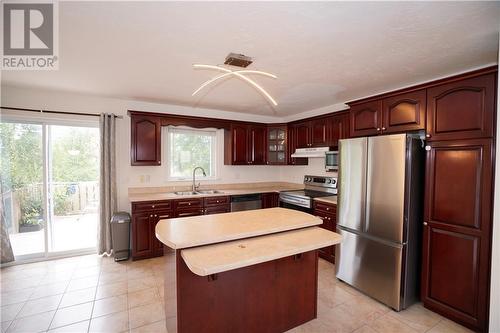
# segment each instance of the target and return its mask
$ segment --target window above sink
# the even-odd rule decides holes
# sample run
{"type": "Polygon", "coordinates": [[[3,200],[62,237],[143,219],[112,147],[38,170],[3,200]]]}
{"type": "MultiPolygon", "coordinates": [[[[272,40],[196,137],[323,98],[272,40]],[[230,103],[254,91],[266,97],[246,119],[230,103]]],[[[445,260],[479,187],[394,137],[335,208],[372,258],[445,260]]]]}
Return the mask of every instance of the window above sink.
{"type": "MultiPolygon", "coordinates": [[[[216,179],[217,142],[217,129],[197,129],[186,127],[179,127],[169,126],[162,129],[163,133],[165,161],[167,177],[168,181],[187,181],[192,179],[192,171],[194,167],[201,166],[206,172],[206,178],[202,175],[197,175],[197,180],[212,180],[216,179]]],[[[194,194],[183,194],[186,195],[196,195],[194,194]]]]}

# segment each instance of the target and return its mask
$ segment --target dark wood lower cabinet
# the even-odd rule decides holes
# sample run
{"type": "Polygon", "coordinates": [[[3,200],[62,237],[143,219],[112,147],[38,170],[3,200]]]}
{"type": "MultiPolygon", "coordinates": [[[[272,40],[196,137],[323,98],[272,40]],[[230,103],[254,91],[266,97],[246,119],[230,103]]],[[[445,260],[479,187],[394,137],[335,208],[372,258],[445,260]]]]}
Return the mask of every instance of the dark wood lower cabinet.
{"type": "Polygon", "coordinates": [[[191,198],[172,200],[137,202],[132,204],[132,259],[135,260],[163,256],[164,246],[155,236],[155,227],[159,220],[168,218],[215,214],[230,212],[230,200],[229,196],[213,196],[215,197],[195,198],[191,198]]]}
{"type": "MultiPolygon", "coordinates": [[[[314,201],[314,215],[317,216],[323,220],[323,224],[319,226],[328,230],[335,232],[336,228],[336,205],[322,202],[314,201]]],[[[324,259],[332,263],[335,263],[335,246],[330,246],[323,248],[319,249],[319,256],[324,259]]]]}
{"type": "MultiPolygon", "coordinates": [[[[177,332],[248,332],[271,333],[284,332],[313,319],[317,317],[317,278],[318,274],[317,259],[317,251],[311,251],[296,255],[207,276],[199,276],[190,271],[181,256],[181,250],[176,250],[176,270],[177,298],[171,298],[165,301],[167,311],[171,311],[172,305],[167,302],[176,302],[177,326],[177,332]]],[[[172,284],[168,284],[166,279],[166,288],[172,288],[172,284]]]]}
{"type": "Polygon", "coordinates": [[[279,205],[279,193],[275,192],[272,192],[268,193],[264,193],[261,195],[262,201],[262,208],[269,208],[278,207],[279,205]]]}
{"type": "Polygon", "coordinates": [[[492,143],[492,139],[472,139],[468,140],[431,142],[428,146],[426,172],[425,215],[423,245],[422,293],[424,306],[477,331],[487,331],[490,276],[490,251],[492,216],[492,143]]]}
{"type": "Polygon", "coordinates": [[[151,226],[152,248],[152,256],[161,256],[163,255],[164,245],[156,238],[155,233],[156,224],[162,219],[172,218],[173,216],[172,211],[159,211],[154,214],[154,218],[151,222],[151,226]]]}
{"type": "Polygon", "coordinates": [[[132,233],[133,237],[132,248],[132,256],[135,260],[135,258],[144,258],[152,256],[152,230],[150,221],[152,217],[150,213],[138,213],[132,215],[132,233]]]}
{"type": "Polygon", "coordinates": [[[220,205],[222,206],[218,206],[206,207],[204,211],[204,215],[218,214],[222,213],[226,213],[230,212],[230,205],[220,205]]]}

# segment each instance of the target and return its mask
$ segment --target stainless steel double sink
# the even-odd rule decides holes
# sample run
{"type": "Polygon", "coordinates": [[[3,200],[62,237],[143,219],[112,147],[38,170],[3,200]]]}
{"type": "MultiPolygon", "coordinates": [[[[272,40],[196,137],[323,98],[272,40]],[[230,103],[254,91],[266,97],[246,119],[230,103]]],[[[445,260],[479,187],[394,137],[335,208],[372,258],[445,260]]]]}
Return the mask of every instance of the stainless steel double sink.
{"type": "Polygon", "coordinates": [[[176,195],[183,196],[194,195],[198,195],[217,194],[223,194],[224,192],[216,190],[201,190],[199,191],[177,191],[173,193],[176,195]]]}

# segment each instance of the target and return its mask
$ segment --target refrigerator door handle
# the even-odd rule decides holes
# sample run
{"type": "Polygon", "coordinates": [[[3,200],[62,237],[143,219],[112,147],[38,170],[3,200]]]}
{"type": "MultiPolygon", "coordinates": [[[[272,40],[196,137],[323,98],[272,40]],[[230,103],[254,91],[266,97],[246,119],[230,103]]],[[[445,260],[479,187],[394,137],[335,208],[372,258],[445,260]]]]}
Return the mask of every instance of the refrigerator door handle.
{"type": "Polygon", "coordinates": [[[385,239],[380,238],[375,236],[345,227],[346,226],[337,225],[337,228],[343,231],[351,233],[363,238],[369,239],[382,244],[397,248],[402,248],[408,244],[405,242],[400,242],[402,243],[392,241],[385,239]]]}

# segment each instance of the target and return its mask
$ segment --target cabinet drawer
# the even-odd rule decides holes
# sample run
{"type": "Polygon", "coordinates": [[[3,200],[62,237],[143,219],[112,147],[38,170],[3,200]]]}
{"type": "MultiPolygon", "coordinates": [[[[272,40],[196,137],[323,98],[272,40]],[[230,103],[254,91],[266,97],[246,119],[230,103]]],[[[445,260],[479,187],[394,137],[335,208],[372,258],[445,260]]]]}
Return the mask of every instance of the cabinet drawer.
{"type": "Polygon", "coordinates": [[[132,206],[132,212],[141,212],[146,211],[151,212],[149,211],[164,210],[171,210],[172,208],[172,202],[169,200],[165,201],[157,201],[141,202],[133,203],[132,206]]]}
{"type": "Polygon", "coordinates": [[[158,211],[154,214],[157,220],[159,220],[173,218],[174,216],[174,212],[172,211],[158,211]]]}
{"type": "Polygon", "coordinates": [[[195,208],[197,207],[193,208],[188,208],[180,209],[176,210],[175,218],[176,217],[185,217],[194,216],[203,215],[203,208],[201,207],[195,208]]]}
{"type": "Polygon", "coordinates": [[[229,196],[219,196],[215,197],[208,197],[204,198],[204,204],[207,208],[207,206],[212,206],[225,205],[229,204],[229,196]]]}
{"type": "Polygon", "coordinates": [[[187,199],[175,200],[175,209],[177,210],[185,208],[191,208],[200,207],[200,209],[203,205],[203,199],[201,198],[191,198],[187,199]]]}
{"type": "Polygon", "coordinates": [[[315,212],[321,211],[328,214],[336,215],[336,205],[319,202],[315,202],[314,204],[314,208],[315,212]]]}
{"type": "Polygon", "coordinates": [[[230,212],[230,205],[226,204],[227,205],[214,206],[206,207],[204,211],[204,214],[207,215],[215,214],[224,213],[230,212]]]}
{"type": "Polygon", "coordinates": [[[335,221],[335,217],[330,215],[329,216],[325,216],[322,214],[318,214],[318,212],[315,212],[315,215],[323,220],[323,224],[319,225],[319,226],[323,228],[331,231],[335,231],[335,227],[336,223],[335,221]]]}

